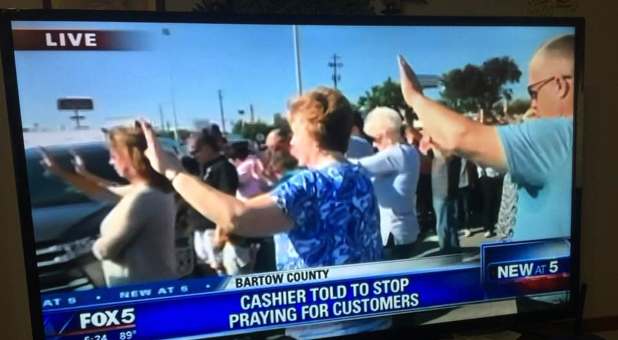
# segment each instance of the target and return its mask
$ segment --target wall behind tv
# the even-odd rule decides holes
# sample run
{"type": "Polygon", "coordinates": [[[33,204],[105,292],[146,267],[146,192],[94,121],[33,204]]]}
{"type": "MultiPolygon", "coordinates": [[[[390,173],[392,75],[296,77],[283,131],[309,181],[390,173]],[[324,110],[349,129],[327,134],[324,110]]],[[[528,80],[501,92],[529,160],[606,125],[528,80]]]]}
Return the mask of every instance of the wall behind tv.
{"type": "MultiPolygon", "coordinates": [[[[412,15],[487,15],[514,16],[527,15],[571,15],[586,17],[586,53],[584,88],[585,92],[583,122],[580,126],[584,136],[582,167],[580,182],[584,189],[584,199],[582,217],[582,280],[589,284],[589,293],[585,313],[585,318],[618,317],[618,291],[615,287],[618,275],[618,266],[614,261],[618,260],[618,225],[613,214],[618,195],[618,144],[616,138],[618,127],[618,106],[615,97],[618,93],[618,45],[616,35],[618,31],[618,3],[598,0],[579,1],[571,0],[475,0],[459,1],[445,0],[407,1],[395,1],[404,13],[412,15]],[[567,6],[556,8],[556,2],[567,6]]],[[[2,232],[0,245],[0,339],[27,339],[31,337],[21,242],[15,197],[15,187],[3,87],[0,91],[0,225],[2,232]]],[[[137,5],[128,1],[54,1],[55,7],[74,8],[102,8],[107,3],[113,6],[124,6],[151,9],[160,1],[142,1],[137,5]]],[[[0,0],[0,8],[43,8],[43,2],[30,0],[12,1],[0,0]]],[[[166,1],[167,10],[191,10],[194,1],[166,1]]]]}

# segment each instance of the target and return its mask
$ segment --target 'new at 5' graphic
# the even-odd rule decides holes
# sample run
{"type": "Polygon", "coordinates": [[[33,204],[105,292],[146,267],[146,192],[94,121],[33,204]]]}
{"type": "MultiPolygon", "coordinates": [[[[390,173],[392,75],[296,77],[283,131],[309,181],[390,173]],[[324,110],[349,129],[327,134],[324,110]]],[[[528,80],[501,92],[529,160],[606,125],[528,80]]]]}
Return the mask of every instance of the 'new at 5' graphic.
{"type": "Polygon", "coordinates": [[[513,261],[488,264],[487,270],[486,272],[488,276],[486,279],[496,282],[497,281],[509,281],[522,278],[549,275],[558,274],[568,272],[568,259],[563,258],[559,259],[553,258],[551,259],[539,259],[523,261],[513,261]]]}

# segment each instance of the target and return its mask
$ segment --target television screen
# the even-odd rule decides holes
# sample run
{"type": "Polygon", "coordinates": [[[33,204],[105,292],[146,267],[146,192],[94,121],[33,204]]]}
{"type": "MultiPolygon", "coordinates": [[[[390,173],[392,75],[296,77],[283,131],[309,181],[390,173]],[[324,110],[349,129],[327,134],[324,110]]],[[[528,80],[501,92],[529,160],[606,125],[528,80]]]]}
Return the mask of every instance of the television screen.
{"type": "Polygon", "coordinates": [[[3,58],[29,279],[35,335],[51,339],[105,339],[204,338],[248,333],[258,338],[286,334],[295,338],[315,338],[436,325],[450,325],[458,321],[540,313],[556,317],[572,310],[577,264],[573,197],[574,113],[583,29],[579,19],[282,17],[278,18],[207,18],[193,15],[59,12],[7,12],[4,17],[3,58]]]}

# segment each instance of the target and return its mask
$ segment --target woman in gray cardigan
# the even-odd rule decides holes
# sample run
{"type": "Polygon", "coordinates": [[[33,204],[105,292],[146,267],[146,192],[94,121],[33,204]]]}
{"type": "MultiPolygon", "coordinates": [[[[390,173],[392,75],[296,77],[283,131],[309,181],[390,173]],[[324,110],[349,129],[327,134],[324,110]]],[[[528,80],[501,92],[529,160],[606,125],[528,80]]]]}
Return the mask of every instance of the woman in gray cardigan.
{"type": "Polygon", "coordinates": [[[378,150],[377,154],[357,159],[350,160],[361,165],[372,175],[373,183],[379,206],[381,234],[386,258],[391,259],[399,259],[411,257],[419,232],[419,226],[416,211],[416,194],[420,171],[420,155],[416,147],[404,143],[402,135],[402,118],[395,110],[385,107],[377,107],[370,112],[366,118],[363,131],[374,140],[374,145],[378,150]]]}
{"type": "Polygon", "coordinates": [[[171,185],[167,179],[153,170],[145,156],[146,142],[143,134],[139,128],[129,128],[120,127],[109,130],[106,135],[110,152],[110,163],[119,175],[128,181],[129,185],[119,185],[100,178],[88,172],[79,157],[75,155],[75,172],[64,169],[42,148],[41,152],[43,157],[42,165],[53,174],[61,178],[92,198],[113,203],[114,207],[103,220],[100,227],[100,235],[93,245],[92,250],[94,254],[101,262],[106,283],[108,287],[177,278],[175,251],[175,218],[176,210],[171,185]]]}

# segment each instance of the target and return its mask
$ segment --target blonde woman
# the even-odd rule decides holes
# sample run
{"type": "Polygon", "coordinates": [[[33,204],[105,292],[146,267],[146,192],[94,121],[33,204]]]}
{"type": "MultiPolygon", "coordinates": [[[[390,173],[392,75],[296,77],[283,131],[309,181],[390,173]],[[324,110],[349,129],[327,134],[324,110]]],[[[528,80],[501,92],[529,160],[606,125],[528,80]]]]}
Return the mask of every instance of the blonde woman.
{"type": "Polygon", "coordinates": [[[42,149],[42,164],[53,174],[59,177],[94,199],[113,202],[115,206],[102,221],[99,236],[92,248],[94,255],[101,261],[107,287],[178,278],[176,271],[174,226],[176,210],[170,183],[167,179],[154,171],[144,153],[146,142],[144,135],[139,128],[119,127],[109,130],[106,134],[110,155],[110,163],[118,174],[130,183],[126,185],[117,185],[100,179],[86,171],[80,159],[76,157],[76,172],[70,171],[62,168],[52,156],[42,149]]]}

